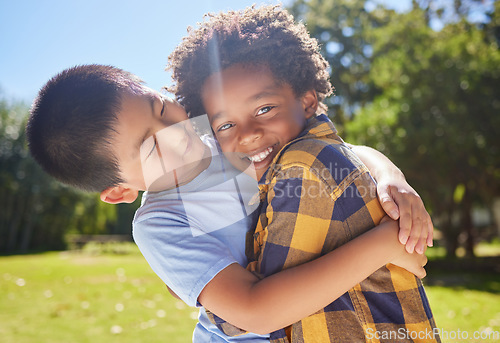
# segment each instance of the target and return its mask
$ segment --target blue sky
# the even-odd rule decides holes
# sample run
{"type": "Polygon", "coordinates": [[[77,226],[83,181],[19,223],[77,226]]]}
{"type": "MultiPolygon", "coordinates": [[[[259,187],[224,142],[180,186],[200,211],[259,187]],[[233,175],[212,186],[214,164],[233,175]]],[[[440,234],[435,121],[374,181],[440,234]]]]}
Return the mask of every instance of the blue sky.
{"type": "MultiPolygon", "coordinates": [[[[30,103],[41,86],[52,76],[64,69],[79,64],[96,63],[113,65],[135,73],[140,77],[152,88],[159,90],[163,86],[170,83],[170,75],[164,71],[168,55],[181,40],[186,33],[186,28],[202,20],[204,13],[232,9],[240,9],[252,4],[279,3],[277,0],[180,0],[173,1],[147,0],[136,1],[124,0],[0,0],[0,94],[11,100],[23,100],[30,103]]],[[[409,5],[410,0],[384,0],[380,2],[393,3],[402,9],[409,5]]],[[[285,5],[291,0],[282,0],[285,5]]]]}

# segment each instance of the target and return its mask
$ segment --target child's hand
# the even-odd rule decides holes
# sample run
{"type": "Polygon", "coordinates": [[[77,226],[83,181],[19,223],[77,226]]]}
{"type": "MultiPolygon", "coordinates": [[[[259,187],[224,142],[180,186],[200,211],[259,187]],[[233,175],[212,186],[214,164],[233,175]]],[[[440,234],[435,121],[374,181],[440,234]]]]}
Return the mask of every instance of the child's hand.
{"type": "Polygon", "coordinates": [[[399,239],[401,243],[406,245],[406,249],[410,254],[414,251],[420,254],[423,254],[427,246],[433,246],[433,225],[430,216],[426,210],[420,197],[412,187],[403,179],[396,180],[390,178],[383,180],[377,184],[377,191],[380,203],[385,211],[391,218],[395,220],[399,219],[400,230],[399,233],[399,239]]]}
{"type": "MultiPolygon", "coordinates": [[[[420,278],[425,278],[426,274],[424,267],[427,263],[427,257],[423,254],[418,254],[414,252],[410,253],[400,244],[395,242],[391,244],[398,244],[398,251],[396,255],[390,262],[391,263],[404,269],[405,269],[416,276],[420,278]]],[[[393,221],[390,217],[384,216],[381,221],[380,224],[387,222],[393,221]]],[[[392,226],[393,230],[397,227],[392,226]]]]}
{"type": "Polygon", "coordinates": [[[391,263],[404,269],[405,269],[416,276],[421,279],[426,276],[426,272],[424,267],[427,263],[427,257],[423,254],[412,253],[408,253],[405,249],[401,249],[401,253],[391,261],[391,263]]]}

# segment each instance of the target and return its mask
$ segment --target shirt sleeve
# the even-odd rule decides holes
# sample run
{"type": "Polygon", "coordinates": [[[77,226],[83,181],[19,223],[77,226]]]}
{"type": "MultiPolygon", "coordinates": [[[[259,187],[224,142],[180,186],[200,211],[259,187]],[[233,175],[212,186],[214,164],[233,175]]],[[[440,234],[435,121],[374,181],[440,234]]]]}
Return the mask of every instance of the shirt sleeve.
{"type": "Polygon", "coordinates": [[[152,269],[168,287],[172,289],[185,303],[191,306],[200,306],[197,301],[199,295],[207,283],[222,270],[231,264],[237,263],[228,249],[221,241],[209,234],[193,235],[190,226],[177,219],[156,212],[140,216],[134,221],[133,232],[133,237],[141,252],[152,269]]]}

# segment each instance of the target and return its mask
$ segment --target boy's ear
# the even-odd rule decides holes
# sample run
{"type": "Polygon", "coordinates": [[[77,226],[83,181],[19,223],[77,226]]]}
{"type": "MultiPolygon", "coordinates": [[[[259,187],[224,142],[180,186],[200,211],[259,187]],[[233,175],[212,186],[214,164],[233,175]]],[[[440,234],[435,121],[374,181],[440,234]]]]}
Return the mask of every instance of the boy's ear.
{"type": "Polygon", "coordinates": [[[138,190],[133,189],[120,186],[115,186],[106,189],[100,193],[100,199],[104,202],[111,204],[126,203],[132,203],[137,199],[138,195],[138,190]]]}
{"type": "Polygon", "coordinates": [[[314,116],[315,115],[319,105],[317,96],[316,91],[312,90],[308,90],[301,98],[306,117],[308,119],[314,116]]]}

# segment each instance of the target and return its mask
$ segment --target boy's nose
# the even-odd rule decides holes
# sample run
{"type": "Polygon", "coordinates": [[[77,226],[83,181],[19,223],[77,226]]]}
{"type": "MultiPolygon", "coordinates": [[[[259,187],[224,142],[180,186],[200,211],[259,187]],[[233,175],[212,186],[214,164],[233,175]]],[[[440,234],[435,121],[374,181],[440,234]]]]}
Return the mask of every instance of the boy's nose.
{"type": "Polygon", "coordinates": [[[248,125],[240,126],[239,144],[246,145],[254,142],[262,137],[262,131],[261,129],[250,124],[246,124],[248,125]]]}

